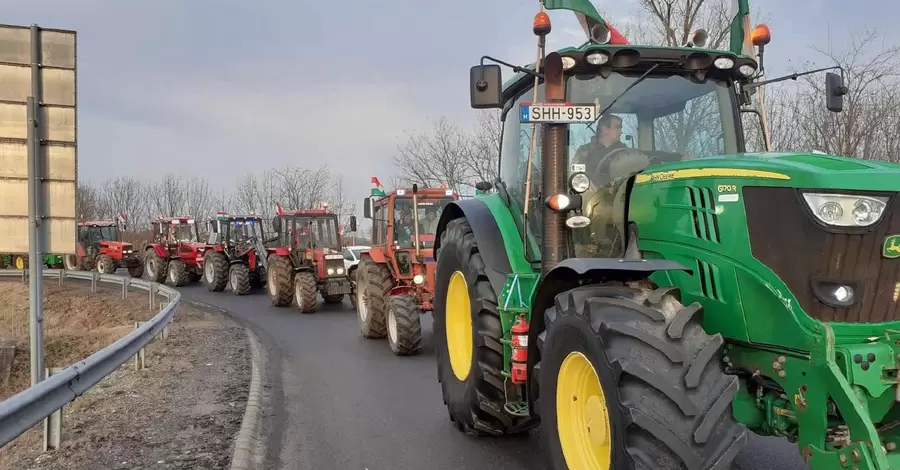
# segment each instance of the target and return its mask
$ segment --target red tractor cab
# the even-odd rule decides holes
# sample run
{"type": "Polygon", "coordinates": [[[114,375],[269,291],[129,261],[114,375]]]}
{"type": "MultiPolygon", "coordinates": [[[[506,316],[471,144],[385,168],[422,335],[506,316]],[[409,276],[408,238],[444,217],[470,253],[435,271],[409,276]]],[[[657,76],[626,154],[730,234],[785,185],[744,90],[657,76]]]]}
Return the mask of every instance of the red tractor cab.
{"type": "Polygon", "coordinates": [[[151,222],[154,240],[144,248],[144,266],[150,280],[161,283],[168,279],[169,283],[176,287],[200,280],[202,276],[201,267],[204,254],[209,247],[206,243],[200,242],[200,235],[194,219],[189,217],[161,217],[151,222]]]}
{"type": "MultiPolygon", "coordinates": [[[[302,313],[311,313],[317,311],[317,298],[320,293],[326,303],[341,303],[345,295],[353,293],[345,270],[338,216],[325,208],[316,210],[283,211],[272,219],[273,230],[277,235],[275,240],[267,249],[267,285],[270,298],[273,306],[286,306],[293,300],[302,313]]],[[[356,217],[350,216],[351,231],[356,231],[356,217]]]]}
{"type": "Polygon", "coordinates": [[[140,278],[144,271],[144,266],[139,253],[135,253],[133,244],[121,241],[121,234],[118,223],[111,221],[84,221],[77,224],[77,232],[76,255],[65,255],[64,262],[65,269],[73,271],[95,269],[100,273],[113,274],[121,267],[127,268],[131,277],[140,278]]]}
{"type": "Polygon", "coordinates": [[[388,194],[366,198],[364,202],[364,216],[373,220],[372,241],[370,250],[361,256],[357,271],[352,275],[355,280],[356,306],[360,331],[366,338],[381,338],[387,336],[390,347],[397,356],[417,354],[421,347],[421,331],[420,314],[433,310],[434,282],[436,266],[433,253],[435,234],[441,213],[448,204],[458,199],[458,195],[446,188],[421,189],[414,185],[412,189],[397,189],[388,194]]]}
{"type": "Polygon", "coordinates": [[[208,248],[202,262],[205,283],[209,291],[220,292],[228,285],[234,295],[248,295],[253,288],[264,285],[265,281],[266,250],[261,218],[255,215],[234,215],[219,211],[215,218],[208,221],[208,248]]]}

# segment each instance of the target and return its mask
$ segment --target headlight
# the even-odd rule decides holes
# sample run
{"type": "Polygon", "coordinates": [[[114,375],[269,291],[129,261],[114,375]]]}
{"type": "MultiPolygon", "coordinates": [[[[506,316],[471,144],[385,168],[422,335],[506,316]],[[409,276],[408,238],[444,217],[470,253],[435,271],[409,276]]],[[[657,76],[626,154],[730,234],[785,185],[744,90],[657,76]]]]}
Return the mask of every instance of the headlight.
{"type": "Polygon", "coordinates": [[[734,60],[728,57],[720,57],[714,60],[714,66],[719,69],[730,69],[734,67],[734,60]]]}
{"type": "Polygon", "coordinates": [[[817,219],[827,225],[845,227],[864,227],[873,225],[880,220],[886,207],[888,197],[879,197],[856,195],[813,193],[803,193],[804,199],[817,219]]]}
{"type": "Polygon", "coordinates": [[[335,269],[333,268],[328,268],[326,272],[327,272],[328,275],[334,275],[335,273],[335,269]]]}
{"type": "Polygon", "coordinates": [[[609,60],[609,56],[602,52],[594,52],[587,55],[586,58],[587,62],[592,65],[601,65],[607,63],[609,60]]]}
{"type": "Polygon", "coordinates": [[[420,285],[424,283],[424,276],[420,274],[418,274],[413,277],[413,282],[418,285],[420,285]]]}
{"type": "Polygon", "coordinates": [[[344,273],[344,268],[337,268],[336,273],[339,275],[344,273]]]}
{"type": "Polygon", "coordinates": [[[570,186],[572,190],[579,194],[583,193],[589,189],[590,184],[590,180],[586,173],[580,172],[572,174],[570,178],[570,186]]]}

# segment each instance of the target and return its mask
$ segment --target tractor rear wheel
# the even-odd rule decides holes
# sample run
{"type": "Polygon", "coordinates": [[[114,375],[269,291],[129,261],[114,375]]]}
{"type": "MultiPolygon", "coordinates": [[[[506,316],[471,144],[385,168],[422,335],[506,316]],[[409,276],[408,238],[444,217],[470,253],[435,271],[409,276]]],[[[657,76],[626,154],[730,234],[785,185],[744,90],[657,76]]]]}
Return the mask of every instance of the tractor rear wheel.
{"type": "Polygon", "coordinates": [[[168,271],[168,259],[157,255],[152,249],[148,249],[145,253],[145,257],[144,261],[145,265],[145,271],[147,272],[149,280],[158,283],[163,283],[167,277],[168,271]]]}
{"type": "Polygon", "coordinates": [[[232,293],[235,295],[246,295],[250,293],[251,289],[250,271],[248,265],[241,263],[236,263],[231,265],[229,272],[229,281],[232,293]]]}
{"type": "Polygon", "coordinates": [[[394,354],[400,356],[417,354],[421,349],[422,335],[420,317],[420,309],[416,298],[410,295],[397,295],[389,297],[388,304],[387,324],[388,330],[388,343],[394,354]]]}
{"type": "Polygon", "coordinates": [[[96,268],[98,272],[105,274],[114,274],[116,271],[116,267],[114,261],[107,255],[102,254],[97,257],[96,262],[96,268]]]}
{"type": "Polygon", "coordinates": [[[499,435],[520,433],[534,427],[538,422],[530,417],[513,415],[504,411],[507,400],[503,386],[507,381],[503,374],[503,332],[498,309],[498,301],[486,274],[484,262],[470,225],[463,216],[450,221],[442,235],[436,273],[434,311],[434,340],[439,380],[450,417],[460,431],[475,435],[499,435]]]}
{"type": "Polygon", "coordinates": [[[229,269],[227,260],[224,254],[220,252],[214,251],[205,256],[203,263],[203,279],[209,291],[218,292],[224,290],[229,280],[229,269]]]}
{"type": "Polygon", "coordinates": [[[187,285],[189,282],[189,272],[187,271],[187,267],[181,259],[170,260],[168,266],[168,279],[171,284],[176,287],[187,285]]]}
{"type": "Polygon", "coordinates": [[[14,264],[16,269],[21,270],[28,268],[28,261],[27,257],[19,255],[15,257],[15,259],[14,264]]]}
{"type": "Polygon", "coordinates": [[[360,261],[357,273],[356,296],[356,304],[358,324],[363,337],[372,339],[383,338],[387,335],[386,324],[386,316],[384,310],[384,298],[390,289],[391,281],[390,274],[387,270],[387,281],[384,277],[386,271],[379,265],[368,259],[360,261]]]}
{"type": "Polygon", "coordinates": [[[299,310],[303,313],[313,313],[317,311],[318,290],[315,276],[309,272],[299,272],[295,275],[294,288],[294,299],[299,310]]]}
{"type": "Polygon", "coordinates": [[[358,264],[353,266],[352,265],[348,273],[348,279],[350,280],[352,288],[351,292],[348,296],[350,300],[353,309],[357,309],[358,301],[358,285],[357,272],[358,264]]]}
{"type": "Polygon", "coordinates": [[[293,267],[289,258],[273,254],[268,257],[267,264],[268,268],[267,275],[267,286],[270,299],[273,306],[280,307],[289,305],[293,299],[294,290],[293,287],[293,267]]]}
{"type": "Polygon", "coordinates": [[[69,271],[78,271],[82,270],[81,258],[74,254],[69,254],[64,256],[64,268],[69,271]]]}
{"type": "Polygon", "coordinates": [[[678,290],[674,288],[647,289],[627,286],[620,282],[578,287],[555,296],[555,305],[544,312],[545,329],[537,338],[539,357],[532,374],[540,383],[536,406],[541,415],[541,431],[552,469],[585,468],[622,468],[651,469],[663,466],[684,469],[728,468],[749,440],[747,428],[733,419],[731,402],[740,388],[737,378],[724,373],[720,355],[723,339],[720,334],[710,336],[702,329],[700,304],[685,306],[677,299],[678,290]]]}

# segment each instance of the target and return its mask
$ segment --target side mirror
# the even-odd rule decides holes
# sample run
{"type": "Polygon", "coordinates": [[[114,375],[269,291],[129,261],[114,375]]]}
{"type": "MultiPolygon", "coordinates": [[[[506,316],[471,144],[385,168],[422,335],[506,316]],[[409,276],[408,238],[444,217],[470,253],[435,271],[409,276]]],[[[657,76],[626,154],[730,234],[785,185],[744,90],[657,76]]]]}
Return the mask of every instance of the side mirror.
{"type": "Polygon", "coordinates": [[[355,215],[351,215],[349,219],[349,228],[351,232],[356,232],[357,230],[357,219],[355,215]]]}
{"type": "Polygon", "coordinates": [[[826,107],[828,111],[835,112],[841,112],[843,109],[843,96],[847,94],[848,90],[844,85],[841,75],[830,72],[825,75],[826,95],[826,107]]]}
{"type": "Polygon", "coordinates": [[[418,193],[418,186],[417,184],[413,184],[412,189],[413,193],[416,194],[418,193]]]}
{"type": "Polygon", "coordinates": [[[373,200],[370,196],[364,199],[363,205],[364,213],[364,218],[371,219],[373,218],[374,206],[373,200]]]}
{"type": "Polygon", "coordinates": [[[482,181],[477,183],[476,182],[475,189],[483,192],[491,190],[493,187],[492,183],[486,181],[482,181]]]}
{"type": "Polygon", "coordinates": [[[500,108],[502,104],[501,98],[502,84],[501,66],[494,64],[473,66],[470,70],[470,95],[471,107],[474,109],[481,109],[500,108]]]}
{"type": "Polygon", "coordinates": [[[281,218],[277,216],[273,218],[272,223],[273,231],[279,234],[282,230],[281,218]]]}

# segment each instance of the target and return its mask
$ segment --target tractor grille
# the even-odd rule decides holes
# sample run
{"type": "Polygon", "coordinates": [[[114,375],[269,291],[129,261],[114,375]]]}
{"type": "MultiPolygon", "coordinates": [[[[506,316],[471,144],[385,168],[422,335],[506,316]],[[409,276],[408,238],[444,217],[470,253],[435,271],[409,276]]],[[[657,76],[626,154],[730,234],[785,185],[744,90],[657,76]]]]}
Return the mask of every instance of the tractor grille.
{"type": "Polygon", "coordinates": [[[333,278],[325,280],[324,287],[326,295],[349,294],[351,293],[351,287],[350,283],[348,279],[333,278]]]}
{"type": "Polygon", "coordinates": [[[341,276],[345,275],[344,273],[340,274],[337,274],[338,270],[344,268],[343,258],[336,260],[325,260],[325,270],[326,276],[341,276]],[[328,274],[328,269],[332,269],[334,274],[328,274]]]}
{"type": "Polygon", "coordinates": [[[882,256],[882,249],[886,235],[900,234],[900,200],[892,197],[880,222],[867,232],[845,233],[829,232],[816,223],[797,190],[789,188],[744,187],[743,191],[752,253],[754,257],[774,271],[793,293],[802,308],[812,317],[824,322],[870,323],[900,320],[900,310],[894,298],[895,290],[900,284],[900,259],[887,259],[882,256]],[[842,283],[856,283],[856,303],[848,307],[829,306],[818,299],[813,292],[813,284],[818,281],[828,281],[842,283]]]}

